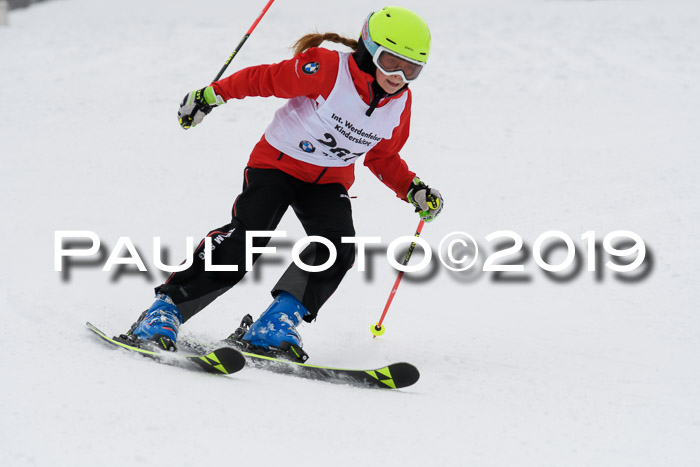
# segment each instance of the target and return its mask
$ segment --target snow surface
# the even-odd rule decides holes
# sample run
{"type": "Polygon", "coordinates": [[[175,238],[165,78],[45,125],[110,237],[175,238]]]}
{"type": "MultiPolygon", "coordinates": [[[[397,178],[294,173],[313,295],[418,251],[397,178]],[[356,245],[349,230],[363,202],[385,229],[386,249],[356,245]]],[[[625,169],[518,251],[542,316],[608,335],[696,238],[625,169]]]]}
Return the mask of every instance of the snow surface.
{"type": "MultiPolygon", "coordinates": [[[[405,359],[420,367],[421,381],[399,393],[359,389],[246,370],[231,377],[215,377],[162,365],[102,345],[83,326],[88,320],[111,333],[122,332],[152,300],[152,288],[163,279],[153,267],[151,238],[161,236],[173,263],[184,255],[184,240],[226,223],[249,152],[282,101],[254,98],[229,103],[188,133],[179,128],[174,114],[184,93],[209,83],[265,2],[156,0],[52,1],[10,13],[10,27],[0,28],[0,134],[3,267],[0,271],[0,464],[9,466],[224,465],[669,466],[700,466],[700,321],[698,317],[698,158],[700,146],[700,2],[693,0],[547,1],[543,0],[402,2],[425,17],[434,33],[430,65],[414,86],[412,137],[401,154],[416,172],[445,195],[446,207],[438,222],[427,225],[422,236],[435,248],[449,232],[464,231],[475,237],[486,254],[496,249],[484,237],[503,228],[519,233],[529,247],[542,232],[559,229],[572,237],[585,267],[566,282],[553,282],[529,257],[521,257],[529,282],[494,281],[494,273],[453,274],[441,265],[402,284],[386,320],[387,334],[373,340],[368,329],[379,317],[396,273],[377,255],[371,274],[353,269],[315,323],[300,328],[313,362],[345,367],[376,366],[405,359]],[[151,275],[102,273],[106,256],[72,270],[68,279],[54,269],[54,231],[87,229],[100,235],[105,256],[126,235],[139,247],[151,275]],[[650,249],[645,278],[628,283],[603,266],[601,275],[586,271],[584,232],[595,231],[598,239],[619,228],[638,233],[650,249]]],[[[289,44],[314,29],[336,31],[355,38],[366,13],[383,5],[372,2],[279,1],[274,5],[228,70],[290,57],[289,44]]],[[[270,302],[268,292],[291,256],[281,247],[279,263],[270,262],[181,328],[183,334],[207,340],[227,336],[247,312],[257,316],[270,302]]],[[[359,164],[353,202],[358,235],[382,237],[383,244],[415,230],[416,216],[359,164]]],[[[304,236],[295,216],[288,214],[281,226],[293,242],[304,236]]]]}

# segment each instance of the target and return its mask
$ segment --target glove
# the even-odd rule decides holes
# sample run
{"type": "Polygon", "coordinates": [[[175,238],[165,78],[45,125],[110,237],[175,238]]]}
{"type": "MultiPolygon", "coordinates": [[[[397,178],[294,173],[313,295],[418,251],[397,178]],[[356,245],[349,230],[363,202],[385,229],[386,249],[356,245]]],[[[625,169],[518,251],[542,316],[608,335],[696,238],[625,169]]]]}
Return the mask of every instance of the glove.
{"type": "Polygon", "coordinates": [[[212,86],[208,86],[199,90],[188,93],[183,100],[178,111],[178,116],[179,122],[183,129],[188,129],[195,126],[200,123],[206,115],[210,113],[213,108],[225,103],[224,99],[220,96],[216,94],[212,86]]]}
{"type": "Polygon", "coordinates": [[[407,196],[408,201],[415,206],[415,210],[425,222],[430,222],[436,218],[440,213],[443,207],[444,202],[440,192],[436,189],[431,189],[417,177],[415,177],[409,189],[407,196]]]}

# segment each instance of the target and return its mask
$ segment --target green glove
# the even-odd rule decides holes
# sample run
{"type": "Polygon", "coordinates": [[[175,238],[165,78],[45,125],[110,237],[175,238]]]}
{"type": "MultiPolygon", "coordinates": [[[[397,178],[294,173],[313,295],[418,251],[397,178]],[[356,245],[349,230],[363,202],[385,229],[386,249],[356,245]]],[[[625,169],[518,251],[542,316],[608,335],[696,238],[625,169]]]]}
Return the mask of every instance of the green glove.
{"type": "Polygon", "coordinates": [[[430,222],[436,218],[440,213],[443,207],[444,202],[440,192],[436,189],[431,189],[417,177],[413,181],[409,189],[407,196],[408,201],[415,206],[416,211],[425,222],[430,222]]]}
{"type": "Polygon", "coordinates": [[[208,86],[199,90],[188,93],[183,100],[178,111],[178,116],[179,122],[183,129],[188,129],[195,126],[200,123],[206,115],[210,113],[213,108],[225,103],[224,99],[220,96],[216,94],[212,86],[208,86]]]}

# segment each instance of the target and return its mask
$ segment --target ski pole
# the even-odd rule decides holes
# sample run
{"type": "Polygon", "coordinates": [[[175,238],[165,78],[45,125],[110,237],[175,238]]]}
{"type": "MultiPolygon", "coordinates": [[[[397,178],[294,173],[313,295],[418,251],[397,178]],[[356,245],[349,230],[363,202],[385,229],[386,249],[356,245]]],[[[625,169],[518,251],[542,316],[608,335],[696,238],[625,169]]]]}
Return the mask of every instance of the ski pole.
{"type": "MultiPolygon", "coordinates": [[[[255,21],[244,35],[236,48],[228,58],[221,69],[212,81],[212,83],[219,80],[233,59],[241,49],[248,38],[252,33],[268,10],[274,1],[275,0],[269,0],[255,21]]],[[[197,102],[192,109],[187,115],[183,115],[180,119],[180,123],[185,129],[189,128],[193,121],[193,117],[202,107],[201,103],[197,102]]]]}
{"type": "Polygon", "coordinates": [[[248,38],[252,33],[268,10],[274,1],[275,0],[269,0],[265,6],[260,14],[243,37],[236,48],[226,61],[221,69],[212,82],[218,81],[221,77],[233,59],[240,50],[248,38]]]}
{"type": "MultiPolygon", "coordinates": [[[[385,332],[385,329],[382,325],[384,319],[396,293],[405,271],[400,271],[393,286],[379,321],[370,327],[374,338],[381,335],[385,332]]],[[[407,265],[414,250],[417,242],[412,242],[402,263],[403,267],[407,265]]],[[[420,236],[425,221],[421,219],[418,225],[415,235],[416,238],[420,236]]]]}

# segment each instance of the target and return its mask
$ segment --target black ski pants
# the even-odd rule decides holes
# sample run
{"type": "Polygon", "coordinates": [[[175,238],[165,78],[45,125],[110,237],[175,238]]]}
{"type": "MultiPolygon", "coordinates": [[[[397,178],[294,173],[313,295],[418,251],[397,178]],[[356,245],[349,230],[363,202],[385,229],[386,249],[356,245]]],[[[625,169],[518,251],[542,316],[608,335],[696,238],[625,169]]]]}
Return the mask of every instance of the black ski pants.
{"type": "MultiPolygon", "coordinates": [[[[334,244],[337,254],[337,259],[330,268],[320,272],[307,272],[292,263],[273,288],[272,296],[284,290],[297,298],[310,313],[304,319],[309,322],[315,319],[320,308],[337,288],[348,270],[352,267],[355,257],[354,243],[341,243],[341,237],[355,236],[350,199],[344,186],[340,184],[316,184],[303,182],[279,170],[247,167],[244,172],[243,190],[234,202],[231,222],[210,232],[208,236],[212,238],[211,258],[214,265],[238,265],[238,271],[233,272],[205,271],[203,240],[194,252],[193,264],[186,270],[172,274],[165,283],[156,288],[156,292],[166,294],[172,298],[186,321],[240,281],[246,273],[246,231],[261,230],[272,231],[276,228],[289,206],[293,209],[308,236],[322,236],[334,244]]],[[[326,264],[330,253],[326,245],[312,241],[300,254],[301,262],[310,266],[326,264]]],[[[255,237],[252,246],[259,247],[266,246],[271,238],[255,237]]],[[[253,254],[253,261],[257,260],[260,254],[253,254]]]]}

